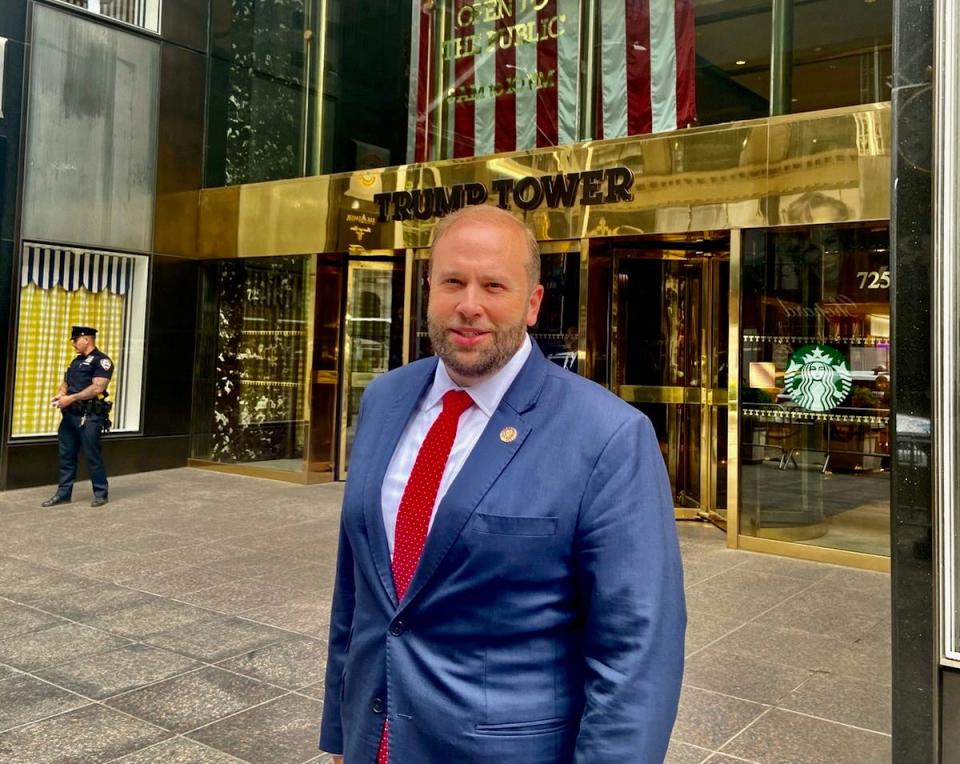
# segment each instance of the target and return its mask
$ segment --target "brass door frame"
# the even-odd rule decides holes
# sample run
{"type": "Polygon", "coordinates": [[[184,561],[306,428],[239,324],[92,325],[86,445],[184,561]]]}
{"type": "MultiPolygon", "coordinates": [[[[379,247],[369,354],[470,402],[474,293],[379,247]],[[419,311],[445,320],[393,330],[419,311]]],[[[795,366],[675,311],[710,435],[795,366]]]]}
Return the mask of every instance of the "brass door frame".
{"type": "MultiPolygon", "coordinates": [[[[706,519],[728,532],[727,515],[719,513],[715,507],[716,477],[721,468],[714,445],[717,436],[713,415],[721,416],[724,404],[730,411],[730,362],[728,358],[728,390],[713,386],[717,371],[715,353],[723,327],[718,325],[713,307],[715,300],[729,299],[731,324],[734,315],[739,315],[739,301],[733,313],[732,283],[734,265],[731,251],[724,253],[689,253],[669,249],[669,241],[637,242],[637,252],[614,251],[612,261],[612,280],[610,345],[611,389],[626,402],[699,405],[701,410],[699,441],[701,499],[699,508],[674,506],[674,517],[678,520],[706,519]],[[701,266],[700,327],[699,337],[701,384],[697,387],[641,385],[618,385],[615,378],[618,366],[620,322],[618,318],[620,262],[625,259],[636,260],[699,262],[701,266]],[[720,262],[729,262],[732,296],[719,295],[718,267],[720,262]]],[[[727,465],[727,511],[731,502],[730,488],[731,480],[729,453],[727,465]]]]}

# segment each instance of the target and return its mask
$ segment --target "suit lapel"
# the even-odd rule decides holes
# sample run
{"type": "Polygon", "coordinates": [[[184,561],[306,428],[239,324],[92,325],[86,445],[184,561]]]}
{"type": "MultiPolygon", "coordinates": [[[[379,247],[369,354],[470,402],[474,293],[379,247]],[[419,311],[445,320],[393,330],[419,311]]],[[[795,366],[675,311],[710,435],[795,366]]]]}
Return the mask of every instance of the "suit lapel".
{"type": "Polygon", "coordinates": [[[439,506],[418,566],[404,599],[404,603],[411,601],[431,577],[457,538],[483,498],[523,444],[533,428],[522,414],[534,406],[544,383],[549,362],[534,344],[531,354],[491,418],[470,455],[439,506]],[[515,430],[515,438],[509,429],[515,430]]]}
{"type": "Polygon", "coordinates": [[[382,584],[394,605],[398,605],[393,580],[390,556],[383,519],[381,493],[386,470],[406,426],[416,409],[426,389],[433,380],[436,363],[424,364],[423,373],[402,389],[392,402],[380,427],[379,438],[381,442],[380,447],[372,450],[376,458],[366,473],[363,496],[364,519],[372,557],[382,584]]]}

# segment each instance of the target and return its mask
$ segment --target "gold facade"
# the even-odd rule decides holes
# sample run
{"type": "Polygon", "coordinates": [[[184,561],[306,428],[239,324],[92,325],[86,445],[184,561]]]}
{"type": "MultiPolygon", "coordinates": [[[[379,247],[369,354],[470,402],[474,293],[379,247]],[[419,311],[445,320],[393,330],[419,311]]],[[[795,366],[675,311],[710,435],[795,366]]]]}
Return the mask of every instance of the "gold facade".
{"type": "Polygon", "coordinates": [[[525,216],[542,241],[643,234],[668,234],[803,223],[817,220],[787,219],[792,199],[813,191],[842,200],[849,211],[847,221],[887,220],[890,206],[890,105],[878,104],[772,118],[501,155],[467,161],[457,160],[198,191],[200,218],[196,242],[183,235],[184,198],[159,199],[155,240],[159,252],[194,258],[225,258],[358,250],[398,250],[427,247],[432,221],[376,222],[375,193],[477,182],[487,185],[496,178],[533,176],[625,166],[634,173],[633,201],[613,204],[529,211],[525,216]]]}
{"type": "MultiPolygon", "coordinates": [[[[726,293],[711,286],[708,298],[725,302],[727,320],[711,323],[712,339],[703,348],[718,347],[721,334],[729,364],[726,377],[690,387],[603,382],[628,401],[703,412],[706,422],[697,443],[700,453],[724,463],[727,474],[724,500],[717,500],[706,458],[700,462],[700,486],[713,491],[698,509],[677,505],[677,518],[705,517],[726,530],[730,546],[888,571],[888,557],[793,544],[787,533],[780,538],[741,537],[738,533],[740,294],[741,231],[819,223],[816,208],[804,202],[811,195],[837,200],[845,215],[829,222],[886,221],[890,213],[890,105],[883,103],[807,114],[794,115],[495,156],[205,190],[195,197],[199,218],[195,243],[176,220],[184,208],[184,197],[158,201],[156,240],[158,250],[191,258],[220,259],[334,252],[373,260],[393,254],[396,263],[369,266],[388,270],[405,261],[403,359],[408,361],[414,264],[425,256],[434,220],[379,223],[375,194],[471,183],[491,188],[492,181],[626,167],[634,174],[632,201],[513,212],[524,217],[548,252],[572,248],[580,252],[580,314],[578,350],[580,373],[593,378],[595,359],[590,323],[599,320],[589,305],[592,245],[642,237],[668,242],[722,237],[730,243],[720,259],[729,271],[726,293]]],[[[344,469],[344,440],[340,441],[340,475],[344,469]]],[[[351,337],[342,345],[349,359],[351,337]]]]}

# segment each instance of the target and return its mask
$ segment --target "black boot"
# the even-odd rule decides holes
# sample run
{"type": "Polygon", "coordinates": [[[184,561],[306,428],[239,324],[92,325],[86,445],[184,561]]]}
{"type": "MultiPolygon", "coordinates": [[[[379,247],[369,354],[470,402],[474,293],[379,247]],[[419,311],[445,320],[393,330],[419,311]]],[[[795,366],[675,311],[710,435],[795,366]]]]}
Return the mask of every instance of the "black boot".
{"type": "Polygon", "coordinates": [[[71,497],[58,494],[55,495],[46,500],[41,503],[41,507],[51,507],[63,504],[71,503],[71,497]]]}

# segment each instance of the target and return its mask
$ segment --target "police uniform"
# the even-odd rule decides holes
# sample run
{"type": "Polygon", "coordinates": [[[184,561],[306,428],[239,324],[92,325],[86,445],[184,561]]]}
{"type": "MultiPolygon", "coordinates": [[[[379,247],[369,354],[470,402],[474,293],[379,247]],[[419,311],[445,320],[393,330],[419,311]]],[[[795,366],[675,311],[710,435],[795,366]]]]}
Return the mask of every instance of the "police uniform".
{"type": "MultiPolygon", "coordinates": [[[[59,461],[59,480],[57,493],[44,506],[49,506],[70,501],[74,482],[76,478],[78,455],[82,447],[93,487],[94,507],[106,503],[108,496],[108,482],[101,451],[101,433],[109,427],[107,397],[106,389],[102,395],[90,400],[77,401],[61,410],[62,418],[58,431],[59,461]]],[[[73,395],[89,387],[95,378],[112,378],[114,366],[110,358],[99,349],[95,348],[86,355],[78,354],[69,365],[63,380],[68,395],[73,395]]],[[[82,335],[95,336],[97,330],[87,327],[74,327],[73,340],[82,335]]]]}

